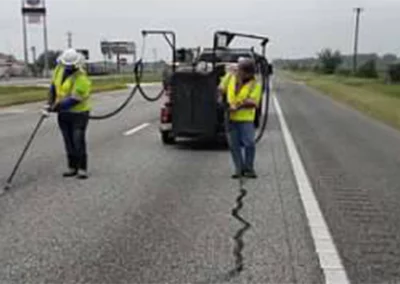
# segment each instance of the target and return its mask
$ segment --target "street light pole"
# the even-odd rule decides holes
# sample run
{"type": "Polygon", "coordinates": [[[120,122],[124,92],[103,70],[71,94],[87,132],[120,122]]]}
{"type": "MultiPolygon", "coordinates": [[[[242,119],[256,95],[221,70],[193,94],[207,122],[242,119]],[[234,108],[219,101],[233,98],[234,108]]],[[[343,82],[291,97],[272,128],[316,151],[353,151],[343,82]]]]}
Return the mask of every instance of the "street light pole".
{"type": "Polygon", "coordinates": [[[354,46],[353,65],[353,73],[355,74],[357,71],[357,58],[358,48],[359,34],[360,16],[360,15],[363,10],[364,9],[359,7],[354,9],[355,13],[356,11],[356,18],[355,31],[354,46]]]}
{"type": "MultiPolygon", "coordinates": [[[[47,16],[46,11],[43,15],[43,24],[44,42],[45,55],[44,58],[45,62],[44,63],[44,73],[45,77],[48,77],[49,75],[49,59],[48,48],[48,44],[47,25],[47,16]]],[[[43,5],[44,9],[46,7],[45,0],[43,0],[43,5]]]]}
{"type": "Polygon", "coordinates": [[[32,56],[33,64],[37,63],[36,62],[36,48],[37,47],[33,46],[31,48],[32,54],[32,56]]]}
{"type": "MultiPolygon", "coordinates": [[[[22,15],[22,19],[23,35],[23,41],[24,53],[24,57],[25,65],[28,66],[29,60],[28,55],[28,51],[27,34],[27,28],[26,17],[23,13],[22,15]]],[[[22,9],[24,6],[24,0],[21,0],[22,9]]]]}
{"type": "Polygon", "coordinates": [[[34,77],[36,77],[36,47],[34,46],[31,47],[32,57],[32,61],[33,61],[32,65],[32,69],[34,77]]]}

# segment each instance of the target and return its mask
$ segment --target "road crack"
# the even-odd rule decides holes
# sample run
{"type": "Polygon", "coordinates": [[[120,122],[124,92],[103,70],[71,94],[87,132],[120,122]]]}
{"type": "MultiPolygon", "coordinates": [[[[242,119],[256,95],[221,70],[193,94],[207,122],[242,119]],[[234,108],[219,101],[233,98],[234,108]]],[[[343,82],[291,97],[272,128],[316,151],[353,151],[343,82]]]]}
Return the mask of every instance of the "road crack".
{"type": "Polygon", "coordinates": [[[240,213],[244,206],[244,199],[247,195],[248,191],[244,187],[244,181],[241,179],[239,189],[239,195],[236,200],[236,207],[232,209],[231,213],[232,217],[233,217],[243,225],[236,233],[233,238],[235,244],[233,252],[235,259],[235,267],[225,274],[218,276],[213,279],[210,279],[205,282],[199,282],[199,284],[215,284],[223,282],[228,282],[237,277],[242,273],[245,268],[245,263],[243,255],[243,251],[245,247],[244,236],[246,232],[250,229],[252,225],[240,215],[240,213]]]}
{"type": "Polygon", "coordinates": [[[244,199],[247,195],[247,190],[243,186],[241,181],[240,186],[239,195],[236,200],[236,207],[232,211],[231,215],[243,225],[237,232],[233,238],[235,245],[233,252],[235,259],[235,268],[230,271],[228,275],[230,279],[239,276],[244,269],[245,268],[245,264],[243,255],[243,251],[245,247],[244,236],[247,231],[251,228],[251,224],[240,215],[240,213],[244,205],[244,199]]]}

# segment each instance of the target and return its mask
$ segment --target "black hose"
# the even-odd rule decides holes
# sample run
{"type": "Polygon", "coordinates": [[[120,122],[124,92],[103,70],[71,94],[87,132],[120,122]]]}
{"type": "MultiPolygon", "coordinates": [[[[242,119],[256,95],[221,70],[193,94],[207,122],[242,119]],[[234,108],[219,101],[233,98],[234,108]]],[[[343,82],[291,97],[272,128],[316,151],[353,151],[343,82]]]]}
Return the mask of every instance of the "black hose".
{"type": "Polygon", "coordinates": [[[109,113],[102,115],[90,115],[90,117],[88,117],[92,120],[102,120],[110,118],[116,115],[122,111],[129,103],[133,98],[135,95],[137,91],[137,86],[135,86],[125,101],[115,110],[109,113]]]}
{"type": "Polygon", "coordinates": [[[268,121],[269,114],[270,96],[270,89],[269,80],[267,80],[268,76],[269,76],[266,71],[265,67],[267,66],[262,66],[262,82],[263,90],[265,93],[265,107],[262,113],[264,114],[261,125],[261,127],[255,139],[256,143],[259,143],[263,137],[263,136],[265,132],[268,121]]]}
{"type": "Polygon", "coordinates": [[[134,72],[136,84],[136,87],[139,92],[143,97],[146,100],[150,102],[154,102],[159,100],[163,95],[165,91],[164,87],[157,96],[153,97],[148,96],[141,86],[141,81],[142,81],[144,65],[142,60],[140,60],[136,63],[135,67],[134,72]]]}
{"type": "Polygon", "coordinates": [[[135,85],[134,87],[126,99],[118,108],[111,112],[103,115],[90,115],[90,119],[93,120],[102,120],[110,118],[118,114],[119,113],[128,105],[135,95],[137,91],[138,92],[142,95],[144,99],[150,102],[154,102],[159,100],[162,96],[164,93],[164,87],[161,91],[156,97],[152,97],[148,96],[141,86],[141,82],[143,77],[143,72],[144,66],[142,60],[139,60],[139,61],[135,63],[134,72],[135,81],[135,85]]]}

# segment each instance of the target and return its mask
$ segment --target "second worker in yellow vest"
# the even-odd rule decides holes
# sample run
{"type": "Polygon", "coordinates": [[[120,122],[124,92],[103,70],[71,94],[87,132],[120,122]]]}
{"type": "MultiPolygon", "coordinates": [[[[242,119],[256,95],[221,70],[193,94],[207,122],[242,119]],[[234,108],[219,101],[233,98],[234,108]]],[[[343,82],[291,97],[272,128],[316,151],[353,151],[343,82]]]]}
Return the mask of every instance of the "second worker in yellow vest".
{"type": "Polygon", "coordinates": [[[250,59],[241,59],[238,64],[238,70],[234,73],[228,73],[222,80],[220,86],[220,90],[226,97],[226,101],[229,106],[229,121],[228,138],[231,152],[235,168],[235,172],[232,177],[237,178],[243,177],[256,178],[257,176],[254,167],[254,163],[256,151],[255,146],[255,127],[256,109],[260,103],[262,92],[262,88],[255,78],[256,68],[254,61],[250,59]],[[243,147],[245,153],[244,158],[242,152],[243,147]]]}

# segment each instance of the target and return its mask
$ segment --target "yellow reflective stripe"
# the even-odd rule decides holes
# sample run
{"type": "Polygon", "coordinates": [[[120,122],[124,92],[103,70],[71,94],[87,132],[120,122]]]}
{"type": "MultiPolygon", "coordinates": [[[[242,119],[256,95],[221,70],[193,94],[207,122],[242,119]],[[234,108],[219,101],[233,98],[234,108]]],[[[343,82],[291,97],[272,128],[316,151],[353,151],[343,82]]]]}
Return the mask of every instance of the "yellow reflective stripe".
{"type": "MultiPolygon", "coordinates": [[[[252,80],[252,81],[245,85],[236,93],[236,82],[232,82],[231,80],[228,92],[229,102],[232,103],[242,102],[247,99],[251,98],[253,93],[255,92],[259,84],[256,80],[252,80]]],[[[230,114],[230,120],[235,121],[252,122],[255,118],[256,111],[255,107],[250,109],[241,109],[237,111],[230,114]]]]}

